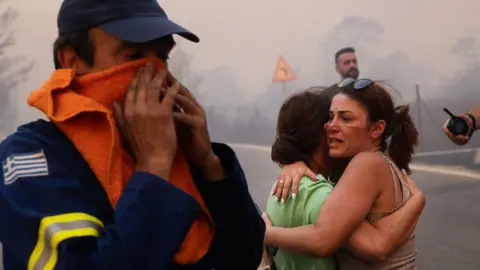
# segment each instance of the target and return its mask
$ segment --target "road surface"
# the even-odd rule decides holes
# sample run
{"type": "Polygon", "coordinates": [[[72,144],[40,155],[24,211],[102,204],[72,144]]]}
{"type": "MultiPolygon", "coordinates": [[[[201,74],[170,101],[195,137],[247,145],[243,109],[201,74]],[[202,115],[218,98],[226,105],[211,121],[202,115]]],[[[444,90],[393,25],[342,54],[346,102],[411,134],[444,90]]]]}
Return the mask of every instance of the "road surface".
{"type": "MultiPolygon", "coordinates": [[[[415,171],[413,178],[427,195],[427,204],[417,228],[417,236],[416,240],[419,252],[419,270],[450,270],[454,269],[471,270],[480,270],[480,206],[480,180],[463,177],[458,177],[429,172],[415,171]]],[[[276,165],[271,162],[268,152],[254,149],[235,147],[236,153],[241,161],[248,178],[250,191],[257,204],[263,209],[268,195],[279,171],[276,165]]]]}

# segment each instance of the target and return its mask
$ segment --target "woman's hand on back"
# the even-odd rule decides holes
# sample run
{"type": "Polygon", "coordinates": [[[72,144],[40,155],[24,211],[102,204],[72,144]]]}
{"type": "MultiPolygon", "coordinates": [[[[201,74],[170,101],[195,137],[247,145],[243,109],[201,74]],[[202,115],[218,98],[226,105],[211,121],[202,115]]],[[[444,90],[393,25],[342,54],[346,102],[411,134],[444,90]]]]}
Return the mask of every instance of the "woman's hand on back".
{"type": "Polygon", "coordinates": [[[425,203],[425,196],[423,192],[417,185],[410,177],[405,170],[402,169],[402,173],[406,183],[411,192],[412,196],[418,198],[424,205],[425,203]]]}
{"type": "Polygon", "coordinates": [[[288,193],[292,187],[292,197],[294,200],[298,192],[298,188],[300,180],[304,175],[310,178],[314,181],[318,181],[314,172],[310,170],[304,162],[299,161],[289,165],[284,166],[281,172],[273,189],[273,195],[279,200],[283,203],[288,199],[288,193]]]}
{"type": "Polygon", "coordinates": [[[266,212],[263,212],[262,214],[262,218],[264,221],[267,228],[273,226],[273,224],[271,220],[266,212]]]}

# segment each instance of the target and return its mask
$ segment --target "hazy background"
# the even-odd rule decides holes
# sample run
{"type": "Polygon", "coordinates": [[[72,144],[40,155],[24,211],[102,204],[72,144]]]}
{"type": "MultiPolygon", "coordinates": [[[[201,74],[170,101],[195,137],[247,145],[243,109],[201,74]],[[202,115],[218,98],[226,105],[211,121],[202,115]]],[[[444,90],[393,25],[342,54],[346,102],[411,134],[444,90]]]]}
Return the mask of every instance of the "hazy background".
{"type": "MultiPolygon", "coordinates": [[[[278,55],[283,56],[296,73],[297,80],[287,84],[288,91],[293,92],[314,85],[329,85],[339,80],[334,68],[333,52],[344,46],[354,46],[357,50],[361,76],[385,80],[396,88],[407,102],[411,102],[412,113],[422,134],[420,152],[455,148],[439,133],[446,116],[441,110],[443,105],[460,114],[477,101],[477,77],[480,72],[479,46],[480,28],[478,21],[479,1],[469,0],[453,1],[439,0],[405,1],[365,0],[361,1],[347,0],[328,1],[312,0],[287,1],[283,0],[201,0],[178,0],[174,1],[159,1],[172,19],[200,35],[201,43],[195,44],[178,39],[180,45],[172,55],[171,65],[174,73],[184,81],[207,108],[212,136],[216,139],[234,142],[245,142],[269,145],[273,139],[276,114],[284,97],[280,85],[271,83],[278,55]],[[423,102],[416,102],[415,84],[419,84],[423,102]]],[[[1,107],[3,132],[12,131],[16,125],[38,118],[39,114],[25,103],[29,92],[39,87],[52,71],[52,43],[56,36],[56,17],[61,0],[0,0],[0,11],[12,7],[19,15],[8,24],[0,23],[2,35],[13,33],[16,43],[5,50],[0,44],[0,99],[9,101],[1,107]],[[34,65],[27,77],[21,77],[15,88],[9,79],[17,78],[4,72],[29,67],[30,63],[34,65]],[[23,60],[14,59],[21,56],[23,60]]],[[[470,146],[478,146],[480,141],[475,139],[470,146]]]]}
{"type": "MultiPolygon", "coordinates": [[[[479,16],[480,0],[405,0],[401,1],[381,0],[339,0],[333,1],[311,0],[172,0],[160,2],[172,19],[200,35],[201,43],[195,44],[177,39],[180,46],[174,51],[170,65],[175,75],[182,80],[206,107],[211,135],[217,141],[270,145],[275,137],[275,119],[279,108],[285,97],[280,85],[271,83],[278,56],[283,56],[296,73],[297,80],[287,84],[288,94],[315,85],[330,85],[340,80],[334,69],[334,53],[341,47],[352,46],[357,49],[361,76],[386,81],[401,93],[405,102],[409,102],[421,136],[419,153],[480,147],[480,135],[476,135],[469,145],[462,148],[453,146],[440,131],[446,116],[441,110],[445,105],[455,113],[463,112],[479,100],[477,92],[480,69],[479,49],[480,29],[479,16]],[[420,100],[415,94],[416,83],[420,90],[420,100]]],[[[27,106],[26,99],[29,93],[39,87],[49,76],[53,69],[52,44],[56,36],[56,16],[62,0],[0,0],[0,137],[13,131],[18,125],[39,118],[40,114],[27,106]]],[[[414,179],[418,181],[427,194],[429,208],[422,219],[418,234],[421,269],[477,269],[479,264],[475,246],[478,235],[479,214],[475,202],[478,197],[478,182],[438,174],[416,173],[414,179]]],[[[254,198],[262,206],[279,169],[269,161],[268,149],[256,155],[249,147],[236,150],[246,171],[254,198]]],[[[415,158],[415,162],[466,166],[480,171],[480,156],[475,149],[449,155],[442,152],[415,158]]]]}

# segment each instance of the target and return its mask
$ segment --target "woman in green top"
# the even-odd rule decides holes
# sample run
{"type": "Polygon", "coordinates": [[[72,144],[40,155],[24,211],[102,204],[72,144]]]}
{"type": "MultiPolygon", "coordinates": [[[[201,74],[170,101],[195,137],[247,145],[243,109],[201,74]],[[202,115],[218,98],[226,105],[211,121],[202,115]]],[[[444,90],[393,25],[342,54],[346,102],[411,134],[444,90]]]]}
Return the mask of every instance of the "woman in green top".
{"type": "MultiPolygon", "coordinates": [[[[324,126],[328,122],[331,97],[328,92],[323,92],[316,88],[312,88],[292,96],[281,107],[277,122],[277,137],[272,147],[272,160],[282,167],[300,161],[306,164],[316,175],[316,182],[306,176],[302,178],[294,195],[290,192],[287,196],[295,199],[286,204],[278,202],[276,197],[271,196],[267,203],[267,214],[275,227],[293,228],[298,226],[315,224],[324,202],[333,189],[333,185],[326,179],[340,162],[332,160],[328,155],[328,148],[324,126]]],[[[397,222],[404,220],[399,226],[391,226],[391,230],[386,233],[380,231],[367,222],[363,222],[351,236],[345,245],[363,259],[371,261],[381,261],[401,244],[406,241],[406,237],[416,224],[416,217],[423,207],[421,200],[405,204],[404,209],[384,218],[384,222],[397,222]]],[[[286,249],[277,249],[274,259],[277,269],[299,270],[306,269],[332,270],[336,269],[334,257],[330,255],[319,259],[317,253],[310,256],[301,255],[297,252],[291,252],[286,249]]]]}

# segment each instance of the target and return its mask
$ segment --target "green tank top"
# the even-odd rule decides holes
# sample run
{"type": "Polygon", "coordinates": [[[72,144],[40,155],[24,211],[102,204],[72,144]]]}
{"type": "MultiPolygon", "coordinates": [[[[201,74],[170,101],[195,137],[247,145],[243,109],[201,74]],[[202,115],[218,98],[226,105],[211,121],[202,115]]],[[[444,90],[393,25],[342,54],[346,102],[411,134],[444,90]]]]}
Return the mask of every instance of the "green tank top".
{"type": "MultiPolygon", "coordinates": [[[[291,199],[291,190],[288,199],[285,204],[279,204],[272,195],[268,200],[266,210],[274,226],[289,228],[312,224],[316,222],[320,209],[327,197],[333,189],[333,185],[329,182],[321,175],[317,175],[319,182],[313,182],[309,177],[303,177],[300,182],[298,194],[295,199],[291,199]]],[[[333,256],[322,258],[315,258],[303,256],[282,249],[278,249],[274,258],[277,269],[282,270],[336,270],[333,256]]]]}

